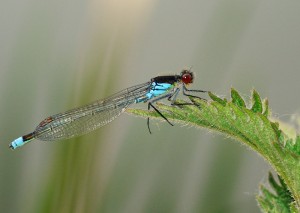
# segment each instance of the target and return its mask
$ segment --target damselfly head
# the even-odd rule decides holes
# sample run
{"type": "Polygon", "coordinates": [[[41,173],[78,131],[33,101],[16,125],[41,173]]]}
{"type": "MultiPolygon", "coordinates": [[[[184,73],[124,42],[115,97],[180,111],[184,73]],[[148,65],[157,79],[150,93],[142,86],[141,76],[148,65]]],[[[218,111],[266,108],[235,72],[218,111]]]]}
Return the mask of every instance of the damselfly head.
{"type": "Polygon", "coordinates": [[[183,70],[180,75],[181,77],[181,81],[185,84],[187,85],[193,83],[194,76],[193,72],[192,72],[189,70],[183,70]]]}

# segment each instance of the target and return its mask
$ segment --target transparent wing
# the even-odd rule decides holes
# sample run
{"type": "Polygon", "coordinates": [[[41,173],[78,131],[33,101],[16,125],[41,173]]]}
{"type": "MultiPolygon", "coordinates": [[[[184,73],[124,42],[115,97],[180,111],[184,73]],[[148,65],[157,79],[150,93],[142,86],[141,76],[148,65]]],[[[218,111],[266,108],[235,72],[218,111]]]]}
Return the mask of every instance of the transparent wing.
{"type": "Polygon", "coordinates": [[[146,83],[142,84],[131,87],[121,91],[107,98],[93,102],[93,103],[61,113],[51,116],[42,121],[36,128],[34,132],[34,138],[36,138],[45,141],[51,141],[65,139],[88,133],[89,132],[107,124],[113,120],[117,117],[131,104],[135,103],[136,99],[145,96],[149,89],[151,82],[146,83]]]}

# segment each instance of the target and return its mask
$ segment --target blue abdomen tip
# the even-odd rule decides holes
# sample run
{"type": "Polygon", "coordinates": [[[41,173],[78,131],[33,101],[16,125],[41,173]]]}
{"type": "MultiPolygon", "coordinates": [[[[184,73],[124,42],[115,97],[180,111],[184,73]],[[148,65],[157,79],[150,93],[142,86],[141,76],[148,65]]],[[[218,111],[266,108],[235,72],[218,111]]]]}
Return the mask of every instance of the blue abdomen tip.
{"type": "Polygon", "coordinates": [[[24,142],[23,137],[20,137],[14,140],[14,141],[10,143],[9,147],[12,149],[15,149],[19,147],[24,145],[24,142]]]}

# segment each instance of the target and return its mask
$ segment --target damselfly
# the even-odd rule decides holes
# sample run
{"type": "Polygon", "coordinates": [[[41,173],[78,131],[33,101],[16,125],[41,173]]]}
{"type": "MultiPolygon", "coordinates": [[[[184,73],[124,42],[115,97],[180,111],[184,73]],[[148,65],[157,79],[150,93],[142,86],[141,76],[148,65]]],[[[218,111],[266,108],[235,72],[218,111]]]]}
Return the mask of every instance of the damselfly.
{"type": "MultiPolygon", "coordinates": [[[[152,108],[173,127],[173,124],[152,104],[160,100],[165,99],[170,101],[172,105],[176,105],[176,99],[179,92],[182,88],[183,95],[197,97],[186,93],[189,92],[207,92],[202,90],[191,90],[187,89],[186,85],[193,83],[194,75],[190,70],[184,70],[178,75],[169,75],[154,77],[148,82],[125,89],[107,98],[93,102],[87,105],[48,117],[41,122],[40,123],[33,132],[18,138],[9,145],[12,150],[22,146],[34,139],[38,139],[44,141],[53,141],[66,139],[85,134],[109,123],[121,114],[130,105],[135,103],[148,102],[148,110],[152,108]]],[[[147,123],[150,134],[149,117],[147,123]]]]}

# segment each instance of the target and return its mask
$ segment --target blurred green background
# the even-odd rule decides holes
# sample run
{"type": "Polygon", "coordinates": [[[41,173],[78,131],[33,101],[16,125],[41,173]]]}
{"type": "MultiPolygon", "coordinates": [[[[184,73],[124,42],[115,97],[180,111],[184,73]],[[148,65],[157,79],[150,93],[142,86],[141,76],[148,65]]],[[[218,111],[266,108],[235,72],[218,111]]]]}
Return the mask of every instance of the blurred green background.
{"type": "Polygon", "coordinates": [[[49,143],[36,141],[15,151],[8,150],[8,144],[14,139],[32,131],[41,120],[48,116],[107,96],[127,87],[144,82],[158,75],[179,73],[183,68],[191,68],[197,74],[193,88],[209,90],[227,98],[231,85],[249,98],[251,88],[257,89],[263,97],[268,97],[274,115],[285,121],[299,109],[300,101],[296,94],[299,90],[300,44],[300,1],[259,0],[237,0],[217,1],[189,0],[185,1],[173,0],[158,1],[150,0],[94,0],[90,1],[74,0],[23,0],[1,1],[0,5],[0,121],[0,211],[8,213],[56,212],[111,212],[115,213],[158,212],[209,212],[217,213],[260,212],[255,200],[259,183],[267,183],[267,173],[271,168],[261,157],[238,143],[219,134],[178,124],[174,127],[159,121],[151,121],[153,135],[148,134],[145,120],[124,114],[110,124],[90,134],[71,140],[49,143]]]}

